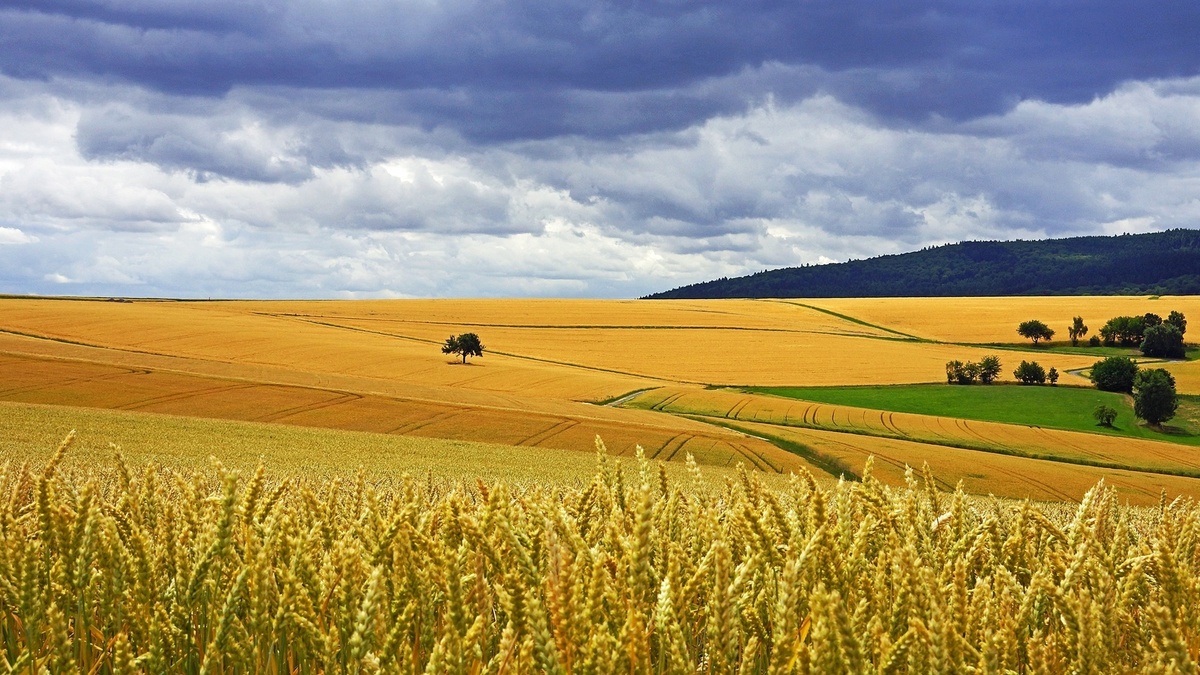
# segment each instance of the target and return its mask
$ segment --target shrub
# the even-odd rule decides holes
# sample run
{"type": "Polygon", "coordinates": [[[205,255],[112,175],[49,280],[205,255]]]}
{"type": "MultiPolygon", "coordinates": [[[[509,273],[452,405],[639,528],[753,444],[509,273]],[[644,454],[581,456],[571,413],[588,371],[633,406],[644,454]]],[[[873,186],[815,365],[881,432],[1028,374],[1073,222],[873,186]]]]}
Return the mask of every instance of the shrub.
{"type": "Polygon", "coordinates": [[[1102,345],[1102,341],[1099,336],[1093,335],[1088,341],[1088,347],[1099,347],[1102,345]]]}
{"type": "Polygon", "coordinates": [[[1059,378],[1059,373],[1055,367],[1051,367],[1047,374],[1047,379],[1051,385],[1056,385],[1059,378]]]}
{"type": "Polygon", "coordinates": [[[1014,377],[1024,385],[1040,385],[1046,383],[1047,374],[1044,368],[1036,362],[1029,362],[1023,360],[1014,372],[1014,377]]]}
{"type": "Polygon", "coordinates": [[[1095,363],[1091,370],[1090,378],[1098,389],[1105,391],[1128,393],[1132,391],[1134,379],[1138,371],[1138,366],[1130,358],[1119,356],[1112,356],[1095,363]]]}
{"type": "Polygon", "coordinates": [[[1183,335],[1175,325],[1168,323],[1161,323],[1146,329],[1143,342],[1140,347],[1142,354],[1149,357],[1170,358],[1184,358],[1184,350],[1183,335]]]}
{"type": "Polygon", "coordinates": [[[1118,414],[1117,410],[1107,405],[1101,404],[1094,409],[1093,416],[1096,419],[1099,426],[1111,427],[1118,414]]]}

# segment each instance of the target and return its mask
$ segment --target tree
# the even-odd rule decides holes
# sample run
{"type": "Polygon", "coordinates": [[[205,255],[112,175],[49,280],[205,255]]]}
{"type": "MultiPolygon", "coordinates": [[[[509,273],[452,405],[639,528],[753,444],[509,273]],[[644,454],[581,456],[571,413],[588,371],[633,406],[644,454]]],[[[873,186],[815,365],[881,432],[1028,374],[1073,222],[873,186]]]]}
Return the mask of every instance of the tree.
{"type": "Polygon", "coordinates": [[[1101,404],[1094,409],[1093,416],[1097,421],[1098,425],[1111,428],[1118,414],[1117,410],[1107,405],[1101,404]]]}
{"type": "Polygon", "coordinates": [[[474,333],[465,333],[457,336],[451,335],[442,347],[442,352],[446,354],[460,354],[462,357],[462,363],[466,364],[468,355],[482,357],[484,348],[478,336],[474,333]]]}
{"type": "Polygon", "coordinates": [[[1038,320],[1031,320],[1020,323],[1017,331],[1021,336],[1031,340],[1035,346],[1039,340],[1044,339],[1048,341],[1052,338],[1055,332],[1042,322],[1038,320]]]}
{"type": "Polygon", "coordinates": [[[1149,357],[1172,358],[1181,358],[1185,357],[1183,335],[1176,326],[1170,323],[1162,323],[1146,329],[1143,342],[1140,347],[1142,354],[1149,357]]]}
{"type": "Polygon", "coordinates": [[[993,355],[989,355],[982,358],[979,364],[979,378],[982,384],[990,384],[999,376],[1002,366],[999,358],[993,355]]]}
{"type": "Polygon", "coordinates": [[[1134,379],[1138,371],[1138,366],[1130,358],[1119,356],[1112,356],[1097,362],[1091,368],[1090,378],[1098,389],[1105,391],[1120,392],[1128,393],[1132,391],[1134,379]]]}
{"type": "Polygon", "coordinates": [[[1059,378],[1059,373],[1055,367],[1051,367],[1047,374],[1047,380],[1052,386],[1056,386],[1057,382],[1059,378]]]}
{"type": "Polygon", "coordinates": [[[1176,392],[1174,379],[1166,369],[1149,369],[1139,372],[1135,379],[1133,395],[1135,415],[1149,424],[1161,430],[1162,423],[1174,417],[1178,404],[1178,397],[1176,392]]]}
{"type": "Polygon", "coordinates": [[[1024,385],[1040,385],[1045,383],[1047,375],[1045,370],[1041,365],[1036,362],[1032,362],[1022,361],[1014,372],[1014,377],[1024,385]]]}
{"type": "Polygon", "coordinates": [[[1105,345],[1137,346],[1143,341],[1146,325],[1144,316],[1121,316],[1110,319],[1099,331],[1105,345]]]}
{"type": "Polygon", "coordinates": [[[1143,325],[1147,328],[1162,324],[1163,320],[1159,315],[1149,312],[1143,315],[1143,325]]]}
{"type": "Polygon", "coordinates": [[[1175,311],[1171,311],[1166,320],[1166,323],[1173,325],[1178,329],[1181,335],[1186,333],[1187,322],[1185,317],[1181,312],[1175,311]]]}
{"type": "Polygon", "coordinates": [[[1077,346],[1079,340],[1087,334],[1089,329],[1084,323],[1082,317],[1077,316],[1073,318],[1073,322],[1068,331],[1072,346],[1077,346]]]}

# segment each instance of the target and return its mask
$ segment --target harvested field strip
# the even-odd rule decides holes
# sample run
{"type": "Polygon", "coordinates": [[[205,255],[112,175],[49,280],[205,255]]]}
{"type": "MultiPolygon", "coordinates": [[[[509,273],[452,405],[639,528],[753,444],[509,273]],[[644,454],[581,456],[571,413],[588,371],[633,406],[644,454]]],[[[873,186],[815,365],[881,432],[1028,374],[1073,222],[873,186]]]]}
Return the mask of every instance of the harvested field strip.
{"type": "Polygon", "coordinates": [[[546,430],[524,439],[515,445],[531,446],[535,446],[539,445],[553,437],[568,430],[573,427],[578,425],[580,421],[574,420],[563,420],[546,430]]]}
{"type": "MultiPolygon", "coordinates": [[[[115,406],[114,409],[134,411],[162,404],[171,403],[197,397],[224,393],[242,389],[252,388],[257,385],[247,383],[219,385],[207,388],[166,394],[115,406]]],[[[148,372],[142,374],[152,374],[148,372]]]]}
{"type": "Polygon", "coordinates": [[[1170,443],[988,422],[980,422],[896,412],[887,417],[879,411],[814,403],[722,390],[674,390],[664,388],[633,399],[628,405],[690,416],[770,423],[782,426],[809,428],[903,440],[913,440],[952,447],[1074,464],[1184,476],[1200,476],[1200,460],[1193,448],[1170,443]],[[725,417],[737,405],[737,415],[725,417]]]}
{"type": "Polygon", "coordinates": [[[776,436],[807,447],[811,451],[843,461],[856,472],[862,472],[868,457],[875,457],[871,476],[891,485],[904,485],[906,467],[911,467],[919,475],[926,464],[939,486],[952,488],[961,482],[965,491],[1014,498],[1078,501],[1091,486],[1101,479],[1118,490],[1123,499],[1135,504],[1149,505],[1158,503],[1161,492],[1166,491],[1168,501],[1178,496],[1200,498],[1200,479],[1058,463],[1049,461],[986,453],[912,441],[842,434],[837,432],[744,422],[743,427],[750,433],[776,436]]]}
{"type": "Polygon", "coordinates": [[[347,393],[345,394],[336,395],[325,401],[298,406],[262,416],[256,419],[256,421],[265,422],[273,422],[283,420],[289,417],[318,410],[323,410],[335,406],[363,399],[361,395],[347,393]]]}
{"type": "MultiPolygon", "coordinates": [[[[425,437],[534,445],[549,448],[592,451],[596,435],[606,438],[615,453],[632,455],[638,443],[648,448],[661,447],[688,427],[698,445],[697,462],[725,465],[742,456],[734,444],[742,439],[736,435],[670,417],[652,421],[647,415],[633,411],[576,404],[558,404],[592,415],[562,415],[517,408],[486,407],[447,401],[426,401],[309,387],[251,383],[169,372],[139,371],[113,366],[0,355],[0,391],[17,391],[2,398],[16,402],[118,409],[233,420],[286,422],[291,425],[375,432],[400,432],[425,437]],[[45,365],[46,382],[55,383],[52,387],[35,387],[39,366],[45,365]],[[63,379],[74,368],[88,377],[63,379]],[[22,388],[7,386],[9,377],[21,382],[22,388]]],[[[804,463],[765,442],[757,453],[772,458],[770,462],[750,462],[756,466],[790,472],[804,463]]]]}

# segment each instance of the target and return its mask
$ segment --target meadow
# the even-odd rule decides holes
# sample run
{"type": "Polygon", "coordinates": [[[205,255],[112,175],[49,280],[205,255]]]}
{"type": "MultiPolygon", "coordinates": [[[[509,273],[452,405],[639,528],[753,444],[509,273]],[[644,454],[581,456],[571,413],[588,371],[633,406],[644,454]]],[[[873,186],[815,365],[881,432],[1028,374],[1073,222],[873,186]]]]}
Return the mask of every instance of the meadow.
{"type": "MultiPolygon", "coordinates": [[[[810,401],[880,410],[942,416],[970,420],[999,422],[1161,440],[1164,433],[1138,424],[1130,398],[1123,394],[1100,391],[1091,387],[1042,387],[1017,385],[971,386],[927,384],[915,385],[844,387],[774,387],[752,388],[752,392],[810,401]],[[1110,427],[1099,426],[1091,413],[1102,404],[1117,410],[1117,417],[1110,427]]],[[[1182,414],[1165,427],[1172,442],[1200,446],[1200,433],[1182,414]]],[[[1187,411],[1196,406],[1195,400],[1185,399],[1181,404],[1187,411]]]]}

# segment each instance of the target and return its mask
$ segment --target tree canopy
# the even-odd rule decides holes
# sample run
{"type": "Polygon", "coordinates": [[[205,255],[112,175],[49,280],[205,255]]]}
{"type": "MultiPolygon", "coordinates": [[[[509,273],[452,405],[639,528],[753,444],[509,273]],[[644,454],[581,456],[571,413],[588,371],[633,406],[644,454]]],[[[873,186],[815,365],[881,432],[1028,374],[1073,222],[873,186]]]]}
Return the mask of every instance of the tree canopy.
{"type": "Polygon", "coordinates": [[[1183,358],[1185,354],[1183,335],[1176,326],[1170,323],[1161,323],[1146,329],[1140,348],[1144,356],[1163,358],[1183,358]]]}
{"type": "Polygon", "coordinates": [[[466,333],[459,335],[451,335],[446,341],[442,347],[442,352],[446,354],[456,354],[461,355],[463,364],[466,364],[468,356],[475,356],[482,357],[484,349],[479,337],[474,333],[466,333]]]}
{"type": "Polygon", "coordinates": [[[1017,331],[1021,336],[1031,340],[1035,346],[1042,339],[1049,341],[1055,333],[1055,331],[1039,320],[1029,320],[1019,324],[1017,331]]]}
{"type": "Polygon", "coordinates": [[[1144,369],[1136,375],[1133,388],[1134,410],[1137,417],[1156,427],[1161,427],[1162,423],[1174,417],[1178,404],[1174,378],[1166,369],[1144,369]]]}
{"type": "Polygon", "coordinates": [[[1138,371],[1138,365],[1127,357],[1119,356],[1112,356],[1095,363],[1092,367],[1090,377],[1098,389],[1105,391],[1128,393],[1132,391],[1134,379],[1138,371]]]}

